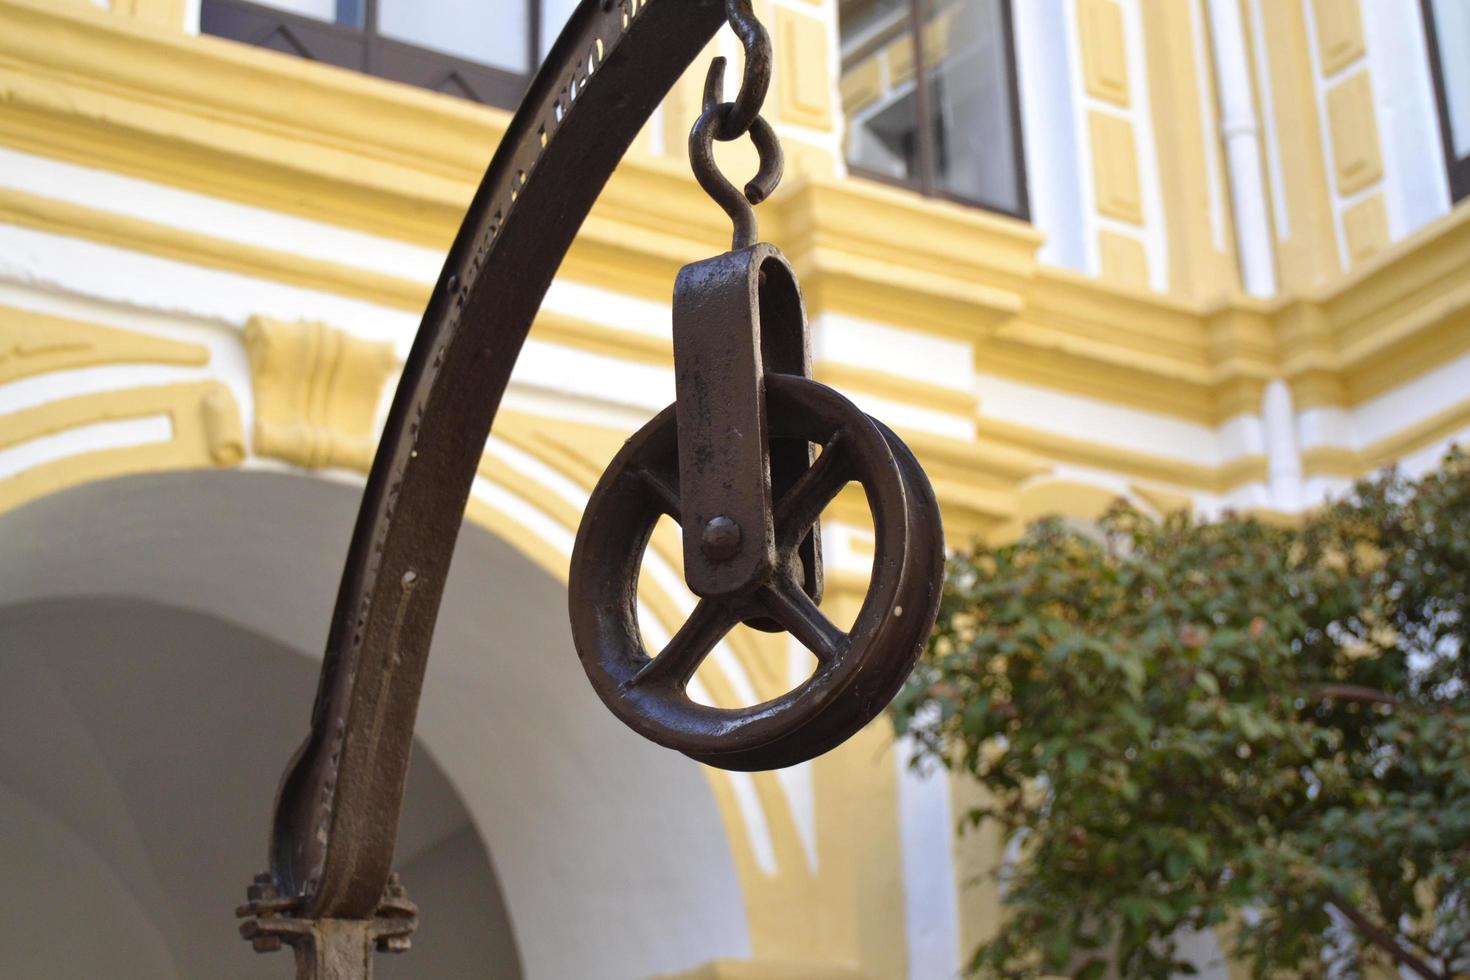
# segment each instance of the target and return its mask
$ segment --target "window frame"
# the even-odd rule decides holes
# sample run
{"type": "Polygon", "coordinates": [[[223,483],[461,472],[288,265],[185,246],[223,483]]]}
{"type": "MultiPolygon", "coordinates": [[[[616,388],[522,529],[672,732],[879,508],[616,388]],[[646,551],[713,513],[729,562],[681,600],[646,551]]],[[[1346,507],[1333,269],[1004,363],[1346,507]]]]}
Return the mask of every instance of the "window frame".
{"type": "MultiPolygon", "coordinates": [[[[1457,158],[1455,151],[1448,92],[1445,82],[1438,30],[1431,0],[1420,0],[1436,103],[1440,124],[1441,140],[1451,198],[1456,203],[1470,196],[1470,153],[1457,158]]],[[[1464,98],[1470,98],[1470,93],[1465,93],[1464,98]]]]}
{"type": "Polygon", "coordinates": [[[918,120],[918,177],[904,178],[868,169],[846,160],[849,174],[889,185],[917,191],[925,196],[978,208],[1024,221],[1031,221],[1028,178],[1025,159],[1024,131],[1019,94],[1019,74],[1017,61],[1012,0],[998,0],[1007,56],[1007,100],[1010,113],[1016,182],[1015,193],[1018,206],[1014,209],[945,189],[938,184],[936,134],[931,122],[930,64],[925,54],[923,40],[924,17],[930,0],[905,0],[908,10],[906,35],[912,45],[915,65],[915,114],[918,120]]]}
{"type": "MultiPolygon", "coordinates": [[[[450,95],[480,104],[508,109],[516,109],[540,62],[541,0],[527,0],[526,73],[519,73],[384,36],[378,29],[380,0],[355,0],[362,10],[362,27],[349,26],[338,21],[325,21],[248,0],[201,0],[200,32],[258,47],[284,29],[297,45],[313,49],[297,52],[303,58],[450,95]]],[[[341,8],[354,0],[338,0],[339,17],[341,8]]]]}

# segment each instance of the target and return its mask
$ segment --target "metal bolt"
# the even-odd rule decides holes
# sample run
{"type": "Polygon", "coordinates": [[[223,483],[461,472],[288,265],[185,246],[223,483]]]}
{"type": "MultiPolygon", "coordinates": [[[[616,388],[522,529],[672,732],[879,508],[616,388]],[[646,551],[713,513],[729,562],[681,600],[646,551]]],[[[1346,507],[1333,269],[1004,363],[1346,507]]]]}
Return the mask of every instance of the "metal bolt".
{"type": "Polygon", "coordinates": [[[264,900],[271,900],[278,897],[278,893],[274,885],[272,876],[268,873],[263,873],[255,876],[253,883],[247,889],[247,897],[250,902],[258,902],[264,900]]]}
{"type": "Polygon", "coordinates": [[[738,553],[742,535],[740,526],[732,518],[721,515],[711,519],[704,528],[702,539],[702,551],[707,558],[714,562],[723,562],[732,558],[738,553]]]}

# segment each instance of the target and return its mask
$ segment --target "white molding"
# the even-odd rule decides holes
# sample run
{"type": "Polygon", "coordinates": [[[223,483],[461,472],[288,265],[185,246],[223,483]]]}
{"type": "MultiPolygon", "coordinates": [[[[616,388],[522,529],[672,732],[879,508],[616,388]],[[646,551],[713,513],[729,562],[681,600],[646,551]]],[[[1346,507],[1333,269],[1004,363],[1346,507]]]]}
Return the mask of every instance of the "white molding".
{"type": "Polygon", "coordinates": [[[1196,66],[1202,128],[1201,137],[1203,143],[1209,199],[1209,215],[1212,242],[1217,250],[1224,252],[1227,246],[1225,231],[1225,201],[1226,195],[1219,157],[1219,134],[1211,72],[1207,71],[1210,61],[1206,43],[1207,34],[1200,6],[1206,0],[1187,0],[1196,66]]]}
{"type": "Polygon", "coordinates": [[[1280,151],[1280,137],[1276,121],[1272,80],[1267,54],[1268,37],[1265,30],[1261,4],[1261,0],[1249,0],[1251,27],[1255,42],[1254,47],[1256,74],[1260,87],[1260,105],[1265,134],[1265,148],[1277,237],[1280,241],[1290,237],[1289,206],[1285,189],[1284,171],[1280,151]]]}
{"type": "Polygon", "coordinates": [[[1043,263],[1089,272],[1087,223],[1076,218],[1091,211],[1083,186],[1085,179],[1076,108],[1077,93],[1066,27],[1066,0],[1031,0],[1013,5],[1016,56],[1030,212],[1033,225],[1047,236],[1037,255],[1043,263]]]}
{"type": "Polygon", "coordinates": [[[446,254],[442,251],[171,187],[107,171],[70,164],[0,147],[0,185],[30,194],[200,234],[226,241],[271,249],[318,260],[328,261],[425,283],[427,287],[437,281],[446,254]]]}
{"type": "Polygon", "coordinates": [[[1091,161],[1093,157],[1090,132],[1087,120],[1088,100],[1082,85],[1081,50],[1074,5],[1064,5],[1061,19],[1068,63],[1067,79],[1071,93],[1071,111],[1076,153],[1072,163],[1078,169],[1081,211],[1071,219],[1083,230],[1083,265],[1080,271],[1092,276],[1099,275],[1101,262],[1098,235],[1099,228],[1096,201],[1096,189],[1093,185],[1091,161]]]}
{"type": "Polygon", "coordinates": [[[1216,466],[1231,459],[1260,452],[1257,443],[1245,434],[1255,420],[1249,416],[1234,417],[1217,428],[1081,396],[1042,388],[985,373],[978,373],[976,390],[981,406],[979,441],[985,441],[985,419],[1010,422],[1068,438],[1093,441],[1100,444],[1172,458],[1191,465],[1216,466]]]}
{"type": "Polygon", "coordinates": [[[1261,167],[1260,124],[1256,116],[1243,23],[1237,0],[1208,0],[1221,112],[1221,132],[1225,142],[1236,229],[1238,259],[1246,292],[1259,297],[1272,297],[1277,291],[1274,246],[1268,215],[1267,196],[1261,167]]]}
{"type": "Polygon", "coordinates": [[[1440,123],[1421,8],[1415,0],[1372,0],[1362,5],[1367,50],[1385,168],[1385,193],[1391,241],[1397,241],[1450,211],[1452,206],[1444,157],[1440,123]]]}
{"type": "Polygon", "coordinates": [[[908,944],[908,976],[916,979],[956,977],[961,965],[958,895],[954,856],[955,823],[947,774],[942,770],[925,773],[915,772],[907,763],[913,752],[912,739],[901,739],[893,752],[898,770],[900,835],[903,875],[904,908],[908,944]]]}
{"type": "Polygon", "coordinates": [[[1147,256],[1149,285],[1154,291],[1167,292],[1170,279],[1169,254],[1162,196],[1161,179],[1151,106],[1142,21],[1138,0],[1119,0],[1123,15],[1125,55],[1132,97],[1129,111],[1135,135],[1143,219],[1142,242],[1147,256]]]}
{"type": "Polygon", "coordinates": [[[1261,417],[1268,462],[1268,483],[1274,507],[1292,512],[1301,506],[1303,469],[1298,448],[1294,409],[1290,389],[1284,381],[1277,379],[1268,383],[1263,394],[1261,417]]]}
{"type": "MultiPolygon", "coordinates": [[[[1352,266],[1342,217],[1344,199],[1337,189],[1337,168],[1331,134],[1331,121],[1327,111],[1326,96],[1328,87],[1321,60],[1315,16],[1310,0],[1300,0],[1307,32],[1307,48],[1313,75],[1322,152],[1324,161],[1324,177],[1332,204],[1333,230],[1338,252],[1339,271],[1345,271],[1352,266]]],[[[1351,70],[1337,73],[1336,80],[1341,82],[1352,74],[1351,70]]]]}
{"type": "Polygon", "coordinates": [[[8,479],[33,468],[81,454],[108,449],[126,449],[169,442],[173,437],[173,427],[168,415],[161,413],[142,417],[101,421],[77,426],[38,437],[0,450],[0,480],[8,479]]]}

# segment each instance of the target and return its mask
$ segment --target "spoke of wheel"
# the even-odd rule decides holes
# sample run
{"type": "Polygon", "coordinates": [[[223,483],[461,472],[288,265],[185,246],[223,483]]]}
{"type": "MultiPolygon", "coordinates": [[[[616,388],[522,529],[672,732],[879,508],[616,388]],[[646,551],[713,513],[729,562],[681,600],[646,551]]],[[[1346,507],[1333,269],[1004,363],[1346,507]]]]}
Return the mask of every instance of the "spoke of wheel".
{"type": "Polygon", "coordinates": [[[640,468],[635,471],[636,475],[656,500],[661,511],[678,522],[680,521],[680,500],[677,490],[660,475],[647,468],[640,468]]]}
{"type": "Polygon", "coordinates": [[[834,660],[847,642],[847,634],[832,623],[805,592],[794,583],[781,579],[760,589],[756,595],[771,616],[784,627],[825,665],[834,660]]]}
{"type": "Polygon", "coordinates": [[[666,647],[631,679],[626,686],[630,687],[647,684],[669,684],[682,689],[694,675],[700,665],[718,643],[740,619],[740,614],[724,601],[703,599],[699,601],[689,618],[670,640],[666,647]]]}
{"type": "Polygon", "coordinates": [[[783,496],[776,506],[774,517],[778,541],[788,548],[800,542],[828,505],[851,479],[851,472],[841,446],[842,434],[839,430],[826,444],[817,459],[783,496]]]}

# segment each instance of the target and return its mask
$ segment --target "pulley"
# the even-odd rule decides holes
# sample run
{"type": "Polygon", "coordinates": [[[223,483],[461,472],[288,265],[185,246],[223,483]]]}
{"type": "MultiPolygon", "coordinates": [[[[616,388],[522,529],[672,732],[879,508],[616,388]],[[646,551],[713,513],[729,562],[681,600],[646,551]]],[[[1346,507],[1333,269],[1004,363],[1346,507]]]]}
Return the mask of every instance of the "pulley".
{"type": "Polygon", "coordinates": [[[738,770],[773,769],[805,761],[838,745],[874,718],[896,694],[921,651],[935,619],[943,570],[943,543],[938,506],[923,470],[900,438],[835,391],[812,379],[806,317],[795,273],[774,246],[757,242],[753,205],[768,196],[781,176],[780,144],[758,113],[746,123],[760,156],[760,171],[742,192],[717,172],[711,140],[739,137],[728,125],[741,101],[720,103],[723,60],[717,58],[708,75],[704,109],[690,136],[691,163],[701,184],[733,218],[733,250],[680,270],[672,309],[677,401],[626,442],[591,495],[574,547],[568,594],[574,642],[593,688],[617,717],[644,736],[713,766],[738,770]],[[698,668],[730,630],[742,623],[767,631],[787,631],[816,658],[810,678],[776,699],[741,709],[711,707],[692,698],[688,689],[698,668]],[[841,630],[823,612],[819,515],[845,486],[859,484],[872,515],[876,548],[869,588],[851,629],[841,630]],[[667,515],[682,528],[684,577],[698,601],[686,622],[656,656],[647,649],[638,617],[637,587],[644,555],[656,524],[667,515]]]}

